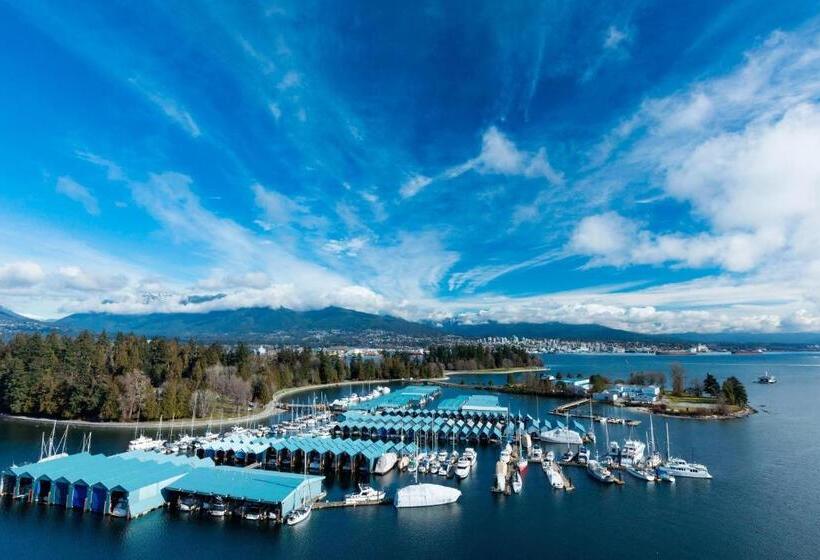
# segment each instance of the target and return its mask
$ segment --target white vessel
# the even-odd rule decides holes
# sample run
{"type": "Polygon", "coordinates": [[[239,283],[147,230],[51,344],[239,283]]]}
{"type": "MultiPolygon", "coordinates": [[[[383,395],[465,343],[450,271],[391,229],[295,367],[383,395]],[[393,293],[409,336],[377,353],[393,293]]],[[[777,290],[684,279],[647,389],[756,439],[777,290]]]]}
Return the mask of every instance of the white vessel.
{"type": "Polygon", "coordinates": [[[564,481],[560,466],[554,463],[552,463],[544,469],[547,476],[549,480],[551,487],[555,489],[563,489],[565,485],[564,486],[564,481]]]}
{"type": "Polygon", "coordinates": [[[512,491],[517,494],[520,493],[523,487],[523,479],[519,471],[516,470],[513,474],[511,486],[512,486],[512,491]]]}
{"type": "Polygon", "coordinates": [[[150,451],[162,447],[166,442],[161,440],[156,440],[153,438],[141,435],[135,439],[129,441],[128,450],[131,451],[139,450],[144,451],[150,451]]]}
{"type": "Polygon", "coordinates": [[[312,510],[311,506],[308,505],[301,508],[291,511],[286,518],[286,525],[295,525],[301,522],[305,521],[310,517],[312,510]]]}
{"type": "Polygon", "coordinates": [[[198,501],[192,496],[185,496],[179,499],[178,506],[179,511],[184,512],[188,512],[195,511],[198,507],[198,501]]]}
{"type": "Polygon", "coordinates": [[[396,494],[395,508],[427,507],[432,506],[444,505],[456,502],[461,497],[461,491],[447,486],[432,484],[415,484],[399,489],[396,494]]]}
{"type": "Polygon", "coordinates": [[[618,449],[617,442],[612,442],[610,455],[615,462],[623,466],[628,466],[643,462],[646,448],[646,444],[639,440],[630,439],[626,439],[622,448],[618,449]]]}
{"type": "Polygon", "coordinates": [[[251,521],[263,521],[266,517],[265,512],[259,507],[253,506],[244,506],[242,513],[242,518],[251,521]]]}
{"type": "Polygon", "coordinates": [[[471,469],[471,465],[470,461],[466,456],[462,456],[456,464],[455,472],[455,476],[460,479],[465,479],[469,474],[471,469]]]}
{"type": "Polygon", "coordinates": [[[582,445],[583,443],[581,436],[578,432],[565,427],[557,427],[550,430],[545,430],[541,432],[539,436],[541,440],[550,443],[582,445]]]}
{"type": "Polygon", "coordinates": [[[111,514],[113,517],[124,518],[128,517],[129,513],[128,501],[124,499],[120,499],[112,509],[111,514]]]}
{"type": "Polygon", "coordinates": [[[388,472],[393,469],[396,464],[398,460],[398,455],[393,452],[387,452],[379,457],[375,466],[374,473],[378,475],[382,475],[388,472]]]}
{"type": "Polygon", "coordinates": [[[578,463],[583,464],[587,464],[590,459],[590,452],[588,448],[584,446],[581,446],[578,451],[576,459],[578,463]]]}
{"type": "Polygon", "coordinates": [[[610,471],[596,460],[590,460],[587,465],[587,471],[589,475],[600,482],[609,483],[614,482],[614,477],[610,471]]]}
{"type": "Polygon", "coordinates": [[[536,444],[531,447],[528,457],[528,461],[536,463],[541,463],[543,460],[543,451],[540,445],[536,444]]]}
{"type": "Polygon", "coordinates": [[[349,505],[353,505],[375,503],[381,502],[385,497],[385,492],[376,490],[369,486],[360,484],[358,493],[349,494],[345,496],[345,503],[349,505]]]}
{"type": "Polygon", "coordinates": [[[658,472],[675,477],[697,478],[704,479],[710,479],[713,477],[709,472],[707,467],[701,464],[693,463],[689,463],[683,459],[679,458],[672,458],[663,465],[658,468],[658,472]]]}
{"type": "Polygon", "coordinates": [[[476,466],[477,462],[477,454],[473,448],[468,447],[467,449],[466,447],[462,456],[466,458],[470,461],[471,468],[476,466]]]}
{"type": "Polygon", "coordinates": [[[220,497],[216,497],[210,504],[208,508],[211,516],[216,517],[224,517],[227,512],[227,508],[224,502],[220,497]]]}
{"type": "Polygon", "coordinates": [[[658,479],[654,469],[649,468],[636,465],[630,465],[625,468],[627,472],[634,477],[647,482],[654,482],[658,479]]]}

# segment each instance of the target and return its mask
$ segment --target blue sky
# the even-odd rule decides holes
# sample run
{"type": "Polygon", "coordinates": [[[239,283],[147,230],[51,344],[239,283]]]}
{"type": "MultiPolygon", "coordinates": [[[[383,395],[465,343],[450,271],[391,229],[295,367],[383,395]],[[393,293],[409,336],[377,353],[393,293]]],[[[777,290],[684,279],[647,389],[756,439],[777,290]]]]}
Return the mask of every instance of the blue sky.
{"type": "Polygon", "coordinates": [[[519,2],[444,2],[282,2],[0,3],[0,78],[0,304],[34,317],[56,317],[77,311],[196,311],[257,305],[303,309],[335,305],[417,319],[594,322],[646,332],[820,330],[820,23],[815,2],[519,2]]]}

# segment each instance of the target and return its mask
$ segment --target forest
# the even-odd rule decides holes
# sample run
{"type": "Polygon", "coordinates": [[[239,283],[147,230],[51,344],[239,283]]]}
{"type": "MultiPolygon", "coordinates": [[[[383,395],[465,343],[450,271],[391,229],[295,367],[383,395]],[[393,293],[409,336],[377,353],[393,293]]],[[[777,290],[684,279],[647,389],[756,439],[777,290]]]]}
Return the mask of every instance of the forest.
{"type": "Polygon", "coordinates": [[[254,352],[246,343],[229,346],[161,338],[151,339],[129,334],[106,335],[84,332],[74,337],[57,334],[19,334],[7,341],[0,340],[0,413],[52,418],[115,421],[149,420],[196,417],[228,417],[242,414],[251,406],[265,405],[279,389],[352,380],[426,379],[440,377],[444,369],[475,369],[532,365],[539,361],[522,350],[507,346],[489,347],[478,345],[432,346],[425,355],[386,351],[376,358],[343,358],[336,354],[308,348],[278,348],[262,353],[254,352]]]}

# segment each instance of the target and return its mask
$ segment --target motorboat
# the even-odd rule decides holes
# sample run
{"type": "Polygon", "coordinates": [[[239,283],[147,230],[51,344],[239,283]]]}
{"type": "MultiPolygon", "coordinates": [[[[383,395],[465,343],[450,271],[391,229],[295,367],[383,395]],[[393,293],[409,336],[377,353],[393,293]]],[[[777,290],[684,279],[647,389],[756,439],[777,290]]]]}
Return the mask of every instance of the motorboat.
{"type": "Polygon", "coordinates": [[[302,522],[307,520],[311,516],[312,509],[310,505],[306,505],[306,506],[296,509],[290,512],[287,516],[285,520],[287,525],[295,525],[302,522]]]}
{"type": "Polygon", "coordinates": [[[597,460],[589,460],[587,466],[587,473],[593,478],[604,483],[614,483],[615,478],[610,471],[597,460]]]}
{"type": "Polygon", "coordinates": [[[567,463],[573,461],[575,457],[575,453],[569,449],[562,455],[561,460],[561,462],[567,463]]]}
{"type": "Polygon", "coordinates": [[[217,496],[209,505],[209,512],[212,517],[224,517],[227,513],[227,507],[221,497],[217,496]]]}
{"type": "Polygon", "coordinates": [[[588,463],[591,455],[589,450],[586,446],[581,446],[578,451],[576,458],[577,462],[583,465],[584,464],[588,463]]]}
{"type": "Polygon", "coordinates": [[[543,460],[543,451],[540,445],[536,444],[531,447],[528,457],[529,462],[537,463],[541,463],[543,460]]]}
{"type": "Polygon", "coordinates": [[[575,431],[565,427],[557,427],[550,430],[542,430],[539,437],[542,441],[550,443],[582,445],[583,441],[581,435],[575,431]]]}
{"type": "Polygon", "coordinates": [[[415,473],[418,471],[419,463],[418,459],[415,457],[410,457],[408,460],[407,466],[406,468],[409,473],[415,473]]]}
{"type": "Polygon", "coordinates": [[[565,486],[563,477],[560,466],[554,463],[552,463],[547,466],[544,469],[549,481],[552,488],[557,489],[564,489],[565,486]]]}
{"type": "Polygon", "coordinates": [[[180,498],[178,502],[178,507],[179,511],[184,512],[190,512],[195,511],[199,506],[199,502],[194,496],[188,495],[180,498]]]}
{"type": "Polygon", "coordinates": [[[466,456],[462,456],[456,464],[455,472],[455,476],[459,479],[465,479],[470,474],[471,466],[470,460],[466,456]]]}
{"type": "Polygon", "coordinates": [[[512,486],[512,491],[517,494],[520,493],[523,487],[523,479],[520,472],[516,470],[513,474],[511,486],[512,486]]]}
{"type": "Polygon", "coordinates": [[[374,489],[370,486],[359,484],[359,492],[346,495],[344,500],[346,505],[353,505],[379,503],[385,499],[385,492],[374,489]]]}
{"type": "Polygon", "coordinates": [[[447,476],[448,472],[448,464],[444,463],[443,463],[441,464],[440,464],[439,468],[436,474],[439,476],[447,476]]]}
{"type": "Polygon", "coordinates": [[[655,482],[658,478],[656,474],[654,469],[634,464],[629,464],[631,465],[626,466],[626,471],[634,477],[647,482],[655,482]]]}
{"type": "Polygon", "coordinates": [[[694,463],[690,463],[680,458],[672,458],[657,469],[660,472],[667,473],[675,477],[695,478],[704,479],[710,479],[713,477],[709,472],[707,467],[701,464],[694,463]]]}
{"type": "Polygon", "coordinates": [[[551,463],[555,461],[555,454],[553,450],[549,450],[546,454],[544,461],[544,462],[549,463],[551,463]]]}
{"type": "Polygon", "coordinates": [[[398,466],[399,470],[403,471],[408,469],[410,461],[410,457],[406,455],[402,455],[399,459],[398,466]]]}
{"type": "Polygon", "coordinates": [[[261,521],[265,519],[266,515],[264,511],[260,507],[256,506],[244,506],[242,513],[242,518],[251,521],[261,521]]]}
{"type": "Polygon", "coordinates": [[[375,466],[374,473],[378,475],[382,475],[388,472],[393,469],[396,464],[398,460],[398,455],[393,452],[387,452],[380,456],[377,461],[375,466]]]}
{"type": "Polygon", "coordinates": [[[441,485],[424,483],[422,484],[413,484],[399,489],[396,494],[395,507],[400,508],[426,507],[450,504],[456,502],[460,497],[462,493],[457,489],[450,487],[441,485]]]}
{"type": "Polygon", "coordinates": [[[139,437],[129,441],[128,447],[128,451],[152,451],[162,447],[166,442],[163,440],[155,440],[155,439],[141,434],[139,437]]]}
{"type": "Polygon", "coordinates": [[[129,510],[128,501],[125,499],[119,499],[115,505],[111,510],[111,515],[114,517],[123,518],[127,518],[129,515],[129,510]]]}
{"type": "Polygon", "coordinates": [[[472,448],[469,447],[464,450],[462,457],[466,457],[470,462],[471,467],[475,467],[477,463],[477,455],[476,451],[472,448]]]}

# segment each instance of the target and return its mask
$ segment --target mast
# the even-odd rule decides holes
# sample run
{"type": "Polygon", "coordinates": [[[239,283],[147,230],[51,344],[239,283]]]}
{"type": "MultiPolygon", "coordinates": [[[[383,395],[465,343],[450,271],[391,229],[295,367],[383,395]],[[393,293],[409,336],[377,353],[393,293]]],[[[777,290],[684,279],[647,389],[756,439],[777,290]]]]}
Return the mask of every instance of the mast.
{"type": "Polygon", "coordinates": [[[668,420],[666,423],[666,428],[667,450],[667,460],[668,462],[671,458],[671,447],[669,433],[669,429],[668,420]]]}

